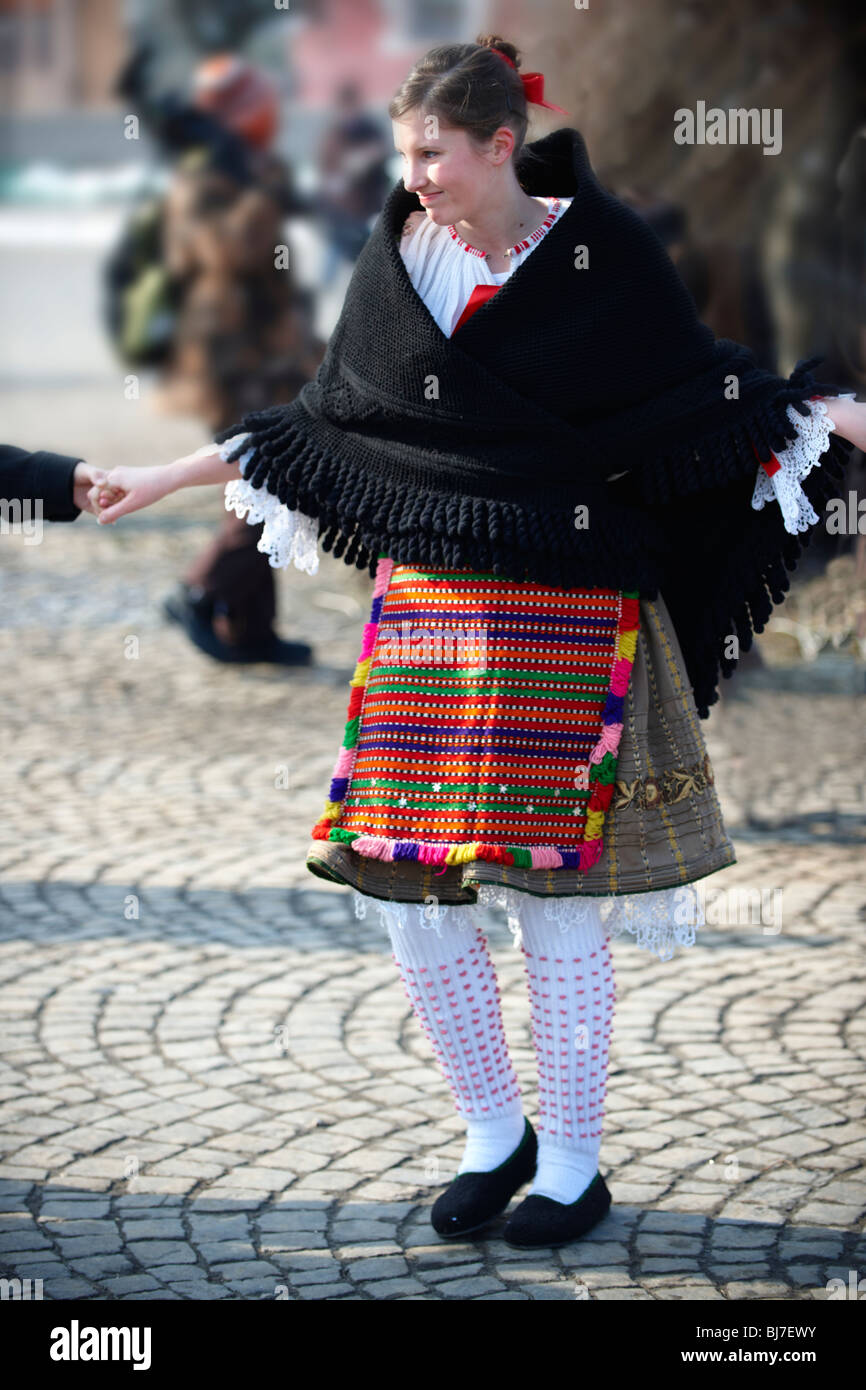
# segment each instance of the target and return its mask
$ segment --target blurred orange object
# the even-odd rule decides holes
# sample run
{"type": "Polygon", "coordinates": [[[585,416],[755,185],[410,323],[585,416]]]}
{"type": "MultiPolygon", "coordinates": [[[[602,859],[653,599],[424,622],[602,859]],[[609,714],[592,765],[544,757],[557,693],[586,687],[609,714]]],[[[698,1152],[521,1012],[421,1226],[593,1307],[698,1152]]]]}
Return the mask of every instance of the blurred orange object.
{"type": "Polygon", "coordinates": [[[256,147],[265,148],[271,143],[279,125],[279,101],[276,86],[264,71],[232,53],[209,55],[198,64],[193,74],[193,101],[196,106],[213,114],[256,147]]]}

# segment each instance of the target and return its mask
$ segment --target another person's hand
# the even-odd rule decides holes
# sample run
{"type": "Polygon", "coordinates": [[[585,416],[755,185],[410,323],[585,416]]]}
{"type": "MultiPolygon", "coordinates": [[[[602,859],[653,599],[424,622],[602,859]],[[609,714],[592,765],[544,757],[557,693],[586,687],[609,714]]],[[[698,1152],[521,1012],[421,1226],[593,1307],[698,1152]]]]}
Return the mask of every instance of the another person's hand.
{"type": "Polygon", "coordinates": [[[86,511],[96,515],[98,509],[94,497],[94,492],[106,477],[106,470],[98,468],[82,460],[77,463],[73,472],[73,485],[72,496],[74,505],[81,511],[86,511]]]}

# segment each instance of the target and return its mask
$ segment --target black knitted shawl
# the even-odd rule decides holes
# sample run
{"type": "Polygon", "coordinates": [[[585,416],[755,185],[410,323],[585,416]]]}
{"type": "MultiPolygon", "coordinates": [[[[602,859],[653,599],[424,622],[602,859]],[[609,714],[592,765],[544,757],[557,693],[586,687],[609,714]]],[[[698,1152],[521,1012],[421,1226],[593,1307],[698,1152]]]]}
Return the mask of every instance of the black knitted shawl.
{"type": "MultiPolygon", "coordinates": [[[[560,195],[574,200],[503,285],[450,339],[441,331],[410,280],[398,247],[404,220],[421,205],[400,181],[394,186],[355,267],[342,310],[317,375],[291,404],[253,412],[215,437],[221,443],[242,429],[255,450],[245,473],[250,482],[318,521],[323,547],[362,569],[384,552],[398,563],[466,568],[559,586],[629,588],[650,599],[662,592],[677,632],[701,717],[716,700],[719,668],[727,676],[736,665],[726,642],[734,634],[746,650],[786,590],[804,539],[787,534],[776,502],[756,512],[750,504],[760,457],[785,448],[795,434],[785,407],[807,414],[809,396],[845,390],[816,382],[810,371],[822,358],[800,362],[787,381],[758,367],[749,348],[715,335],[698,320],[695,304],[654,230],[598,182],[579,131],[563,128],[525,147],[517,169],[522,186],[531,195],[560,195]]],[[[803,486],[819,514],[842,474],[849,443],[831,434],[830,446],[803,486]]]]}

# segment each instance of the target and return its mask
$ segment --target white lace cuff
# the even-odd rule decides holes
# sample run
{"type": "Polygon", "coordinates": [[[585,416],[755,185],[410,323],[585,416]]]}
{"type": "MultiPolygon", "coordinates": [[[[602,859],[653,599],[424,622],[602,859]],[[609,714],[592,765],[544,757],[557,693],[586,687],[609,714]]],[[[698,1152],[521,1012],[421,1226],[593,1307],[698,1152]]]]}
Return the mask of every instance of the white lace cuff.
{"type": "MultiPolygon", "coordinates": [[[[236,460],[244,477],[230,480],[225,489],[225,507],[252,525],[264,522],[264,529],[256,548],[268,556],[272,568],[286,568],[290,563],[310,575],[316,574],[319,566],[317,521],[301,512],[291,510],[266,488],[254,488],[247,479],[245,466],[253,456],[255,449],[251,447],[236,460]]],[[[248,438],[248,434],[240,433],[225,441],[220,447],[220,457],[226,460],[227,453],[248,438]]]]}
{"type": "Polygon", "coordinates": [[[803,532],[820,521],[799,483],[819,464],[820,456],[828,449],[830,432],[836,427],[827,407],[835,399],[845,398],[854,399],[857,393],[849,392],[835,397],[810,401],[810,414],[802,417],[791,403],[787,408],[787,415],[795,429],[795,439],[785,450],[774,455],[780,467],[769,476],[763,466],[759,467],[751,504],[754,509],[761,510],[767,501],[777,500],[782,512],[786,531],[792,534],[803,532]]]}

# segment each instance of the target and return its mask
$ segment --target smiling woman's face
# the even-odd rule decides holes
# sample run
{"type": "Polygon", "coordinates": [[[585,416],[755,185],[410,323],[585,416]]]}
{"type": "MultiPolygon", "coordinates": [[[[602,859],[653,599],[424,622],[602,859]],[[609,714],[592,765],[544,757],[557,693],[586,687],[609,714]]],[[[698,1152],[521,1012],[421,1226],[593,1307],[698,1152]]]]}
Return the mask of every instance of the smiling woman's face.
{"type": "Polygon", "coordinates": [[[395,148],[402,157],[402,179],[407,190],[417,193],[429,219],[439,225],[448,225],[463,220],[471,220],[474,211],[489,204],[495,193],[494,180],[504,162],[510,158],[514,142],[513,134],[508,127],[501,127],[488,145],[481,150],[471,141],[466,131],[438,121],[437,138],[431,138],[430,131],[437,123],[416,109],[399,121],[392,121],[395,148]]]}

